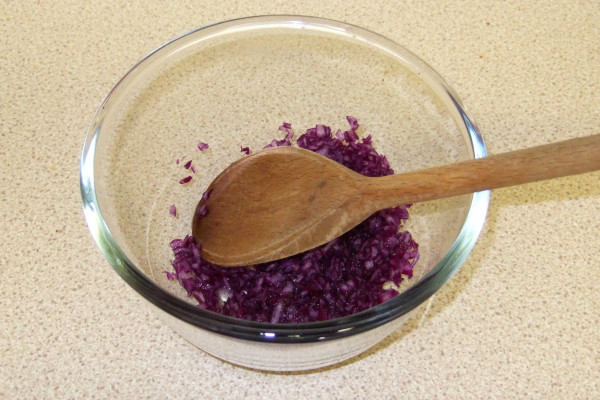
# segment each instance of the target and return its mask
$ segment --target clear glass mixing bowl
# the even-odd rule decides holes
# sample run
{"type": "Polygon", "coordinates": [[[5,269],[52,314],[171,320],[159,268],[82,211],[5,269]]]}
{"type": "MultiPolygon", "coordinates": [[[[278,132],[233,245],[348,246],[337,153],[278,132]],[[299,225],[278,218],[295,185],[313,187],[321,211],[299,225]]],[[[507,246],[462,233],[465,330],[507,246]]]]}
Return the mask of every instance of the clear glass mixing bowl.
{"type": "Polygon", "coordinates": [[[487,155],[479,131],[454,92],[433,69],[407,49],[375,33],[342,22],[303,16],[261,16],[228,21],[200,28],[164,44],[142,59],[122,78],[102,102],[90,126],[83,149],[80,178],[84,212],[89,229],[103,255],[122,278],[149,302],[160,318],[196,346],[217,357],[247,367],[270,370],[305,370],[333,364],[357,355],[380,341],[401,325],[413,310],[435,293],[459,268],[473,247],[483,225],[489,202],[489,192],[413,205],[407,226],[420,246],[421,256],[412,279],[403,284],[400,295],[378,306],[350,316],[317,323],[295,324],[275,324],[252,322],[224,316],[197,308],[178,284],[165,278],[172,256],[169,241],[190,234],[193,211],[201,193],[220,171],[241,156],[240,145],[257,149],[282,134],[276,130],[283,121],[291,123],[298,134],[318,123],[347,129],[346,114],[357,117],[364,133],[373,135],[374,147],[387,156],[396,173],[487,155]],[[197,171],[190,183],[181,186],[180,179],[189,174],[176,159],[192,160],[197,171]],[[211,147],[202,153],[195,148],[201,140],[211,147]],[[168,214],[171,203],[177,205],[178,217],[168,214]]]}

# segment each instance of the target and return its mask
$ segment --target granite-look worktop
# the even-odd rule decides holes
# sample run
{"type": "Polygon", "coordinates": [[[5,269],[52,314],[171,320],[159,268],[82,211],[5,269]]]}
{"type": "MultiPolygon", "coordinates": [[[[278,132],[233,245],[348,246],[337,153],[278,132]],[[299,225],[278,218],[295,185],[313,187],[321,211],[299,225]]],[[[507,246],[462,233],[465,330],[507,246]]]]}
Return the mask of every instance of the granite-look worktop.
{"type": "Polygon", "coordinates": [[[600,172],[494,191],[487,223],[481,238],[460,272],[431,300],[422,306],[403,328],[361,356],[337,366],[306,373],[265,373],[236,367],[201,352],[156,319],[142,299],[128,287],[101,256],[87,230],[80,205],[78,164],[85,133],[98,104],[123,74],[142,56],[167,40],[204,24],[242,16],[289,13],[322,16],[361,25],[394,39],[426,60],[455,88],[477,120],[491,154],[600,131],[600,4],[596,1],[477,2],[395,1],[206,1],[185,3],[150,1],[59,2],[3,0],[0,9],[0,155],[0,398],[196,399],[334,399],[472,399],[591,399],[600,397],[600,172]]]}

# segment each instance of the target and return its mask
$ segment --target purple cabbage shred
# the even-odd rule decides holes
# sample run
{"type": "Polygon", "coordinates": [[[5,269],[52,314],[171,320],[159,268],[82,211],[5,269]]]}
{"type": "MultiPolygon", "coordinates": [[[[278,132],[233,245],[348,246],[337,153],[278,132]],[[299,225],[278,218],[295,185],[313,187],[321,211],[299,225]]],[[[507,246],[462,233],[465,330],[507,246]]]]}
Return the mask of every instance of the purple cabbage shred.
{"type": "Polygon", "coordinates": [[[208,144],[203,142],[199,142],[197,148],[201,151],[203,151],[209,148],[209,145],[208,144]]]}
{"type": "Polygon", "coordinates": [[[179,183],[182,184],[188,183],[188,182],[192,180],[192,176],[186,176],[186,177],[180,180],[179,183]]]}
{"type": "Polygon", "coordinates": [[[281,140],[279,140],[273,139],[272,142],[265,146],[264,148],[276,147],[281,146],[290,146],[291,144],[291,138],[292,138],[294,134],[291,128],[291,124],[287,123],[283,123],[279,128],[280,131],[286,132],[286,136],[281,140]]]}
{"type": "Polygon", "coordinates": [[[208,200],[210,198],[213,189],[207,189],[204,193],[203,191],[202,198],[204,200],[208,200]]]}
{"type": "MultiPolygon", "coordinates": [[[[256,321],[278,323],[294,323],[320,321],[349,315],[369,308],[395,297],[399,293],[391,288],[384,289],[384,283],[391,282],[398,286],[404,279],[412,277],[413,268],[419,257],[418,246],[408,231],[402,230],[403,224],[409,217],[408,205],[378,211],[349,232],[320,247],[285,259],[249,267],[219,267],[201,258],[201,245],[191,236],[173,240],[170,244],[174,254],[173,267],[175,272],[166,272],[167,279],[177,279],[190,296],[195,298],[201,308],[234,317],[256,321]]],[[[333,136],[329,127],[322,125],[309,129],[297,139],[297,146],[320,153],[366,176],[382,176],[394,174],[386,157],[377,153],[372,145],[370,135],[360,140],[356,132],[359,126],[355,117],[346,117],[351,129],[343,132],[337,131],[333,136]]],[[[293,134],[290,124],[285,123],[278,129],[286,133],[284,139],[272,141],[267,147],[290,145],[293,134]]],[[[206,199],[211,195],[208,190],[202,196],[206,199]]]]}

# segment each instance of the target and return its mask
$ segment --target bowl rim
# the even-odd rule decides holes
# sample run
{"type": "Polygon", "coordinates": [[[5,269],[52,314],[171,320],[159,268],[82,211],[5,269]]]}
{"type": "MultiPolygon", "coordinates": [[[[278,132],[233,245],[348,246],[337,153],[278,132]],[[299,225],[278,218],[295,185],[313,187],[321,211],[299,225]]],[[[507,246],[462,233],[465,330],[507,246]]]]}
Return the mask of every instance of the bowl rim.
{"type": "Polygon", "coordinates": [[[114,240],[102,216],[95,189],[94,172],[95,149],[98,137],[101,133],[105,107],[117,89],[121,87],[142,68],[152,63],[157,53],[174,50],[183,42],[191,37],[199,37],[244,30],[279,28],[293,29],[308,28],[341,36],[347,39],[370,43],[410,64],[437,94],[447,97],[446,102],[452,104],[465,129],[471,146],[469,150],[474,158],[486,157],[487,152],[483,139],[475,123],[467,113],[456,93],[432,67],[407,49],[387,38],[371,31],[348,23],[317,17],[293,15],[265,15],[234,19],[203,26],[172,39],[152,51],[135,64],[117,83],[100,104],[87,132],[80,160],[80,187],[84,216],[90,232],[102,254],[120,276],[140,295],[167,314],[196,327],[212,332],[240,339],[264,342],[285,343],[303,343],[330,340],[357,334],[376,328],[408,313],[426,300],[441,288],[458,270],[474,246],[485,222],[490,196],[489,190],[474,193],[465,222],[450,249],[431,271],[408,289],[397,296],[381,304],[352,315],[319,322],[289,324],[256,322],[230,317],[204,310],[173,295],[158,286],[132,263],[114,240]]]}

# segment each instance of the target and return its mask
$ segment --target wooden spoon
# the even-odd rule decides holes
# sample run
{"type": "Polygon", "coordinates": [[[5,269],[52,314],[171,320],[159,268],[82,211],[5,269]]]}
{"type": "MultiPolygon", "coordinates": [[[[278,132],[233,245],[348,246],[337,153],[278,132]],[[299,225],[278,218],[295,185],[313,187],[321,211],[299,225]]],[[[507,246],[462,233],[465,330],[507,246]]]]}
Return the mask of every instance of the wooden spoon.
{"type": "Polygon", "coordinates": [[[235,162],[219,175],[209,187],[210,197],[199,202],[193,222],[193,235],[202,245],[202,255],[206,260],[224,266],[251,265],[287,257],[321,245],[343,234],[380,209],[424,201],[448,197],[586,172],[600,169],[600,134],[472,160],[406,173],[374,178],[365,177],[319,154],[296,147],[280,147],[265,149],[235,162]]]}

